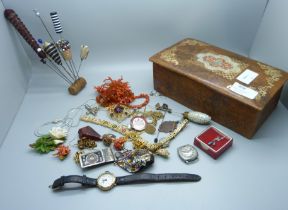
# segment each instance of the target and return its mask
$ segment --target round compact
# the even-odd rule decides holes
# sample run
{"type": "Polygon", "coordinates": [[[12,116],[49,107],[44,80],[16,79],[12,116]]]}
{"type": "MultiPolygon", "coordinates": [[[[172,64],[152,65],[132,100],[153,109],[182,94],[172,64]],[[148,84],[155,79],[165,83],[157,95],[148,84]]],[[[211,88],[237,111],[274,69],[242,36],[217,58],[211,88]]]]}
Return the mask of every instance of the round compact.
{"type": "Polygon", "coordinates": [[[136,116],[132,118],[130,122],[131,128],[137,131],[141,131],[145,130],[147,123],[144,117],[140,116],[136,116]]]}

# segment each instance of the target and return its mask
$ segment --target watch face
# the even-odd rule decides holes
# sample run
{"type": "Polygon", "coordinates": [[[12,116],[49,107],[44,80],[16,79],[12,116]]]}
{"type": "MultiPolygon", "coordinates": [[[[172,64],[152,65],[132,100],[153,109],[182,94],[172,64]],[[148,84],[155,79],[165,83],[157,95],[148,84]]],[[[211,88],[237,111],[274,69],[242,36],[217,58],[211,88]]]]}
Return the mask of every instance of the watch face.
{"type": "Polygon", "coordinates": [[[116,181],[116,177],[111,173],[110,172],[106,172],[102,174],[98,177],[97,182],[97,184],[98,188],[104,191],[106,191],[112,189],[114,186],[116,181]]]}
{"type": "Polygon", "coordinates": [[[196,149],[196,148],[191,145],[187,144],[187,145],[182,146],[178,148],[178,153],[180,157],[185,163],[189,163],[197,159],[198,155],[198,153],[196,149]]]}
{"type": "Polygon", "coordinates": [[[143,117],[139,116],[135,116],[137,117],[133,117],[130,122],[132,128],[137,131],[143,131],[146,127],[147,122],[146,121],[143,117]]]}

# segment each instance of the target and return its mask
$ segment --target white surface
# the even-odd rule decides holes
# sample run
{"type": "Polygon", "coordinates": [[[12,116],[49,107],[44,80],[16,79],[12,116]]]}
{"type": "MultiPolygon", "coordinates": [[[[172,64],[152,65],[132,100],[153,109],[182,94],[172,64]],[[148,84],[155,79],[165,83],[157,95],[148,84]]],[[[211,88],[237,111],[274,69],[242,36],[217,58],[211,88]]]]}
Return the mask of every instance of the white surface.
{"type": "MultiPolygon", "coordinates": [[[[251,58],[262,61],[271,65],[282,69],[288,72],[288,61],[287,57],[288,41],[288,28],[284,26],[287,24],[288,14],[287,12],[288,8],[288,1],[282,0],[270,0],[260,25],[249,55],[251,58]]],[[[282,101],[288,109],[288,86],[286,83],[282,96],[282,101]]]]}
{"type": "MultiPolygon", "coordinates": [[[[135,94],[152,91],[152,68],[150,63],[133,65],[102,66],[96,65],[83,67],[83,73],[88,82],[87,86],[77,97],[68,95],[64,85],[52,76],[48,74],[44,79],[42,74],[33,76],[30,87],[13,125],[1,149],[0,156],[1,173],[0,186],[0,192],[1,196],[0,209],[6,210],[15,209],[50,209],[58,210],[69,209],[157,209],[209,209],[213,210],[238,209],[242,210],[267,209],[285,209],[288,205],[286,197],[288,190],[287,179],[288,175],[287,164],[288,132],[287,128],[288,116],[287,110],[280,104],[251,141],[215,123],[213,125],[234,138],[233,146],[222,155],[218,160],[214,160],[199,149],[199,161],[190,165],[183,164],[177,154],[177,147],[188,143],[193,144],[193,138],[207,127],[190,123],[188,127],[172,142],[169,148],[171,155],[168,160],[157,157],[153,166],[145,171],[150,173],[180,172],[195,173],[201,175],[202,179],[199,183],[165,184],[150,184],[123,186],[119,186],[108,192],[102,192],[97,189],[85,189],[71,190],[55,193],[47,187],[56,179],[63,175],[78,174],[85,174],[91,177],[96,177],[104,171],[108,170],[119,176],[128,174],[112,164],[89,170],[81,170],[74,162],[72,156],[62,162],[52,156],[52,153],[45,155],[40,155],[31,150],[28,145],[36,139],[32,132],[42,123],[63,117],[70,108],[78,106],[88,99],[96,96],[93,85],[99,85],[106,76],[111,75],[116,78],[122,75],[131,85],[135,94]],[[48,81],[54,80],[53,87],[48,81]],[[96,72],[88,72],[92,67],[96,72]]],[[[159,100],[168,103],[173,110],[180,112],[186,111],[186,108],[171,100],[163,98],[159,100]]],[[[88,124],[81,122],[79,127],[71,130],[68,141],[73,140],[77,133],[78,128],[88,124]]],[[[102,135],[110,130],[93,124],[89,125],[102,135]]],[[[177,116],[168,114],[166,120],[172,119],[179,120],[177,116]]],[[[152,99],[150,104],[154,105],[158,100],[152,99]]],[[[101,112],[99,116],[105,118],[106,114],[101,112]]],[[[76,147],[72,147],[72,154],[76,151],[76,147]]],[[[98,147],[104,147],[99,142],[98,147]]],[[[148,138],[152,142],[153,136],[148,138]]]]}
{"type": "MultiPolygon", "coordinates": [[[[171,0],[147,0],[143,1],[125,0],[113,0],[103,1],[87,0],[83,1],[75,0],[36,0],[25,0],[25,4],[22,0],[2,0],[6,8],[11,8],[15,10],[30,30],[35,38],[48,39],[43,27],[32,11],[32,9],[37,9],[40,13],[56,40],[60,37],[55,35],[49,14],[52,11],[58,11],[59,16],[63,29],[63,37],[70,41],[74,50],[77,54],[81,44],[87,44],[91,49],[91,57],[94,57],[97,63],[115,63],[146,62],[147,58],[156,52],[184,38],[193,37],[242,54],[247,56],[262,17],[267,0],[200,0],[183,0],[179,1],[171,0]]],[[[28,53],[35,58],[37,64],[38,60],[30,49],[26,48],[28,53]]]]}
{"type": "Polygon", "coordinates": [[[28,83],[31,73],[31,65],[23,48],[19,41],[17,33],[13,30],[9,23],[5,19],[3,14],[4,8],[2,3],[0,0],[0,10],[1,14],[0,23],[0,35],[1,39],[0,58],[0,96],[1,100],[0,105],[0,146],[8,131],[21,104],[27,88],[28,83]]]}

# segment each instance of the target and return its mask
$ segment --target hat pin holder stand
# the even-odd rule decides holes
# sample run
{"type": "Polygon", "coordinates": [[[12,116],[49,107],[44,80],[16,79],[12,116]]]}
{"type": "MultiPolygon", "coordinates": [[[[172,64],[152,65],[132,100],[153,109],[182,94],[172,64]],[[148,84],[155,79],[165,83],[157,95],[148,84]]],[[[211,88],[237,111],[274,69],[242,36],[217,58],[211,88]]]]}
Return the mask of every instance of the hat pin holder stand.
{"type": "Polygon", "coordinates": [[[40,59],[41,62],[46,65],[49,69],[53,71],[67,83],[69,84],[68,92],[72,95],[76,95],[85,87],[87,82],[84,78],[79,76],[79,73],[83,60],[87,59],[89,53],[89,49],[87,45],[81,45],[80,52],[80,63],[78,69],[76,66],[72,56],[72,52],[71,45],[69,41],[62,38],[62,34],[63,30],[58,16],[57,12],[51,12],[50,15],[55,31],[60,37],[59,41],[55,41],[48,29],[39,12],[34,9],[35,14],[39,19],[50,39],[51,40],[43,42],[40,38],[37,42],[25,25],[18,16],[14,10],[10,9],[5,9],[4,14],[6,18],[15,28],[32,49],[33,49],[40,59]]]}

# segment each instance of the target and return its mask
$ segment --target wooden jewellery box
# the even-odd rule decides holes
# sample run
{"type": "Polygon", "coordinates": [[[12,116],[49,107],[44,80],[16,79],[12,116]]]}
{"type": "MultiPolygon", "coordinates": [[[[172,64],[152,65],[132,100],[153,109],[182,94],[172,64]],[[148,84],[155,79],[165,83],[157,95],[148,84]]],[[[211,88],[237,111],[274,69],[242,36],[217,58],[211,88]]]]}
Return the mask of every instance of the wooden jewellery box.
{"type": "Polygon", "coordinates": [[[262,63],[194,39],[185,39],[149,58],[153,63],[154,88],[159,92],[196,111],[204,112],[211,116],[213,120],[231,129],[248,138],[252,138],[257,130],[274,109],[278,102],[282,88],[287,78],[287,73],[262,63]]]}

